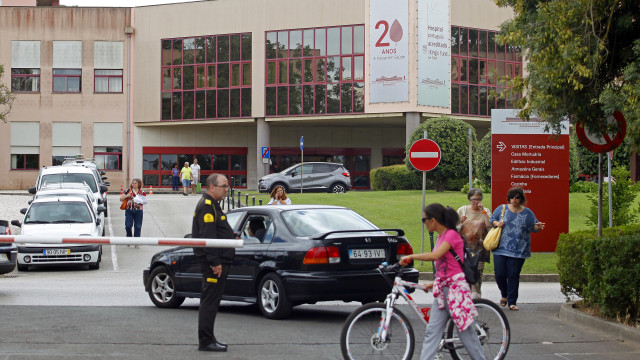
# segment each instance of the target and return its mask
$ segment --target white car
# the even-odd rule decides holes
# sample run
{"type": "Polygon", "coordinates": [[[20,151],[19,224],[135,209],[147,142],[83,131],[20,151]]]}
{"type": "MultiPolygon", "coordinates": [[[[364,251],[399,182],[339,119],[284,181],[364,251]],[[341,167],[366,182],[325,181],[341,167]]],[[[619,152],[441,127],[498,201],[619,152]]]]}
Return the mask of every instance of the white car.
{"type": "Polygon", "coordinates": [[[92,208],[96,217],[100,219],[99,234],[104,237],[105,233],[105,215],[106,207],[102,205],[103,201],[101,198],[96,198],[90,187],[86,184],[72,183],[59,183],[57,184],[45,185],[35,195],[34,200],[40,198],[49,197],[78,196],[86,199],[92,208]]]}
{"type": "Polygon", "coordinates": [[[25,215],[23,223],[13,219],[12,225],[21,227],[21,235],[33,237],[34,243],[18,244],[17,265],[18,271],[27,271],[29,266],[44,265],[88,265],[90,269],[98,269],[101,262],[102,246],[93,244],[37,244],[38,236],[54,236],[58,235],[71,237],[80,236],[99,237],[99,227],[101,222],[85,198],[78,196],[51,196],[33,200],[29,207],[20,211],[25,215]]]}
{"type": "MultiPolygon", "coordinates": [[[[29,190],[30,193],[35,195],[43,186],[60,183],[83,183],[89,186],[95,197],[103,199],[103,204],[106,208],[106,192],[108,191],[108,187],[100,182],[96,170],[83,166],[68,166],[52,166],[44,167],[40,170],[35,187],[31,187],[29,190]]],[[[106,212],[104,216],[108,216],[106,212]]]]}
{"type": "MultiPolygon", "coordinates": [[[[62,166],[80,166],[85,167],[91,169],[97,181],[98,185],[104,185],[109,187],[111,183],[104,181],[108,178],[105,176],[106,172],[98,169],[98,167],[93,158],[74,157],[72,158],[66,158],[63,162],[62,166]]],[[[103,205],[107,208],[107,196],[106,192],[102,194],[103,205]]],[[[105,210],[105,217],[109,213],[105,210]]]]}

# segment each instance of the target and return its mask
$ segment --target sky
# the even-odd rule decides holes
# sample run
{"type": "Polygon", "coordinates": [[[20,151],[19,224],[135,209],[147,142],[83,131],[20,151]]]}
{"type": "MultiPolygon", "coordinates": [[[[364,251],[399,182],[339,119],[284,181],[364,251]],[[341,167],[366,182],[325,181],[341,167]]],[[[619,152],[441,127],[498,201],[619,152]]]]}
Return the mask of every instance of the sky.
{"type": "Polygon", "coordinates": [[[151,5],[162,4],[190,2],[195,0],[60,0],[61,5],[71,6],[92,7],[131,7],[151,5]]]}

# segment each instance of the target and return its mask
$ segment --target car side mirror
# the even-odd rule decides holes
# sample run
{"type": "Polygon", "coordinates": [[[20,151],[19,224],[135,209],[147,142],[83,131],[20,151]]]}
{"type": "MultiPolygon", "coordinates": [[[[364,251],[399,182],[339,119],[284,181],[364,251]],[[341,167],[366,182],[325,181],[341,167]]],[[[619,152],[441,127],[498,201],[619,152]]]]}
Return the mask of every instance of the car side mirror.
{"type": "Polygon", "coordinates": [[[11,225],[18,227],[21,227],[21,224],[19,220],[11,220],[11,225]]]}
{"type": "Polygon", "coordinates": [[[98,214],[106,212],[106,207],[103,205],[99,205],[97,208],[98,214]]]}
{"type": "Polygon", "coordinates": [[[105,176],[102,176],[101,178],[102,180],[106,180],[109,178],[105,176]]]}
{"type": "Polygon", "coordinates": [[[104,185],[108,187],[110,186],[110,182],[104,182],[104,185]]]}
{"type": "Polygon", "coordinates": [[[98,218],[96,220],[96,225],[100,226],[99,225],[101,224],[101,220],[102,219],[98,218]]]}
{"type": "Polygon", "coordinates": [[[28,203],[30,206],[33,201],[33,198],[32,200],[29,200],[28,203]]]}
{"type": "Polygon", "coordinates": [[[290,175],[292,176],[290,177],[294,177],[298,174],[296,172],[292,172],[290,175]]]}
{"type": "Polygon", "coordinates": [[[29,193],[35,195],[37,191],[36,188],[37,187],[30,187],[28,190],[29,193]]]}
{"type": "Polygon", "coordinates": [[[104,204],[102,203],[104,202],[102,198],[97,198],[97,201],[98,205],[104,204]]]}
{"type": "Polygon", "coordinates": [[[100,188],[100,192],[103,193],[107,192],[108,191],[108,187],[105,185],[101,185],[100,188]]]}
{"type": "Polygon", "coordinates": [[[100,175],[104,175],[107,173],[104,171],[100,171],[100,175]]]}
{"type": "Polygon", "coordinates": [[[28,208],[22,208],[20,211],[20,213],[24,215],[25,213],[26,215],[27,209],[28,208]]]}

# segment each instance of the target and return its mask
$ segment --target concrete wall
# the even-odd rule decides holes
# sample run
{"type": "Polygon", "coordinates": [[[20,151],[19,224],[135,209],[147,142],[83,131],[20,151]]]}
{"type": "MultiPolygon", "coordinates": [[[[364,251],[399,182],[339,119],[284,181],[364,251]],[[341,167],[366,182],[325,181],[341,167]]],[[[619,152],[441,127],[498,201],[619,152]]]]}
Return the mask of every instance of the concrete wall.
{"type": "MultiPolygon", "coordinates": [[[[52,123],[57,122],[74,122],[81,123],[82,151],[86,156],[93,156],[93,122],[126,122],[127,114],[126,89],[127,67],[123,69],[124,94],[94,94],[94,41],[125,41],[125,59],[127,55],[126,36],[124,30],[129,21],[130,10],[126,8],[116,8],[8,7],[2,6],[0,12],[0,62],[5,68],[5,73],[0,81],[10,86],[11,82],[11,64],[12,40],[40,40],[40,93],[17,93],[12,112],[8,115],[8,121],[40,121],[40,166],[52,165],[52,123]],[[82,41],[82,93],[66,94],[52,94],[52,65],[53,44],[54,40],[65,40],[82,41]]],[[[9,131],[3,131],[11,126],[7,124],[0,124],[0,153],[7,155],[0,156],[0,173],[4,174],[0,183],[0,189],[25,189],[34,185],[38,170],[10,170],[10,142],[9,131]]],[[[107,175],[113,187],[124,181],[124,171],[109,171],[107,175]]]]}

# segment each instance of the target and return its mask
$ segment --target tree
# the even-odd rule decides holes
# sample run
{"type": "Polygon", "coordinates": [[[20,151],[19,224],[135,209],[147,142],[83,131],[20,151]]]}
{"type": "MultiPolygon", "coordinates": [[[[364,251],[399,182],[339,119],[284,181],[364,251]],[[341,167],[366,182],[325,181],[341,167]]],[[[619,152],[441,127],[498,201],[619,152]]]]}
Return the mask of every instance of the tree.
{"type": "Polygon", "coordinates": [[[474,169],[475,177],[481,181],[485,184],[489,186],[491,185],[491,132],[489,131],[478,143],[474,145],[474,169]]]}
{"type": "MultiPolygon", "coordinates": [[[[436,168],[426,172],[426,179],[433,181],[436,191],[453,190],[459,190],[464,184],[468,183],[468,129],[472,129],[472,136],[474,143],[476,138],[475,129],[468,124],[461,120],[450,118],[446,116],[428,119],[417,127],[414,131],[409,142],[406,146],[406,153],[409,154],[411,146],[414,142],[423,138],[424,131],[427,131],[428,138],[434,141],[439,145],[441,152],[441,158],[440,162],[436,168]]],[[[410,171],[418,171],[411,165],[408,157],[406,157],[405,162],[410,171]]]]}
{"type": "MultiPolygon", "coordinates": [[[[10,87],[1,82],[0,83],[0,120],[5,123],[6,123],[7,116],[10,112],[12,108],[15,95],[10,91],[10,87]]],[[[0,78],[1,80],[4,72],[4,67],[0,63],[0,78]]]]}
{"type": "Polygon", "coordinates": [[[640,142],[640,23],[640,2],[619,0],[494,0],[498,6],[511,7],[515,17],[501,25],[500,41],[522,46],[527,62],[527,77],[511,79],[513,90],[524,95],[517,103],[521,118],[527,119],[534,113],[547,121],[549,126],[558,134],[562,120],[569,118],[572,124],[581,121],[593,132],[607,128],[606,118],[617,109],[623,113],[627,121],[627,134],[631,141],[631,149],[638,149],[640,142]]]}

